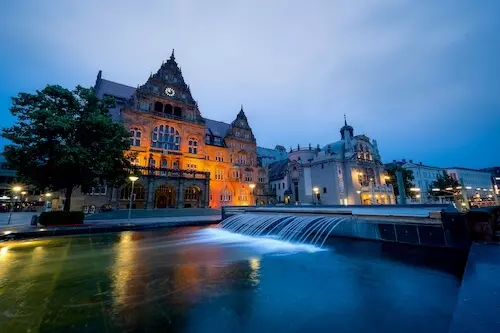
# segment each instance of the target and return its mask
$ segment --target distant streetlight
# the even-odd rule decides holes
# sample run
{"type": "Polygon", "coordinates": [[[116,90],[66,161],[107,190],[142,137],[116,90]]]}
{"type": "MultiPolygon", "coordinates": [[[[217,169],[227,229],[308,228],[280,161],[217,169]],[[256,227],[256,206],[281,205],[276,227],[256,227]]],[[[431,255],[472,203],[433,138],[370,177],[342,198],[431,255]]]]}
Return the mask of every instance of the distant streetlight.
{"type": "Polygon", "coordinates": [[[419,192],[422,190],[419,188],[410,188],[410,191],[415,192],[419,192]]]}
{"type": "Polygon", "coordinates": [[[11,195],[11,205],[9,213],[8,223],[6,224],[10,224],[13,210],[14,206],[14,204],[13,200],[17,200],[17,194],[22,191],[22,187],[17,185],[15,186],[13,186],[11,190],[15,195],[11,195]]]}
{"type": "Polygon", "coordinates": [[[251,190],[252,197],[254,198],[255,204],[257,207],[257,199],[254,194],[254,188],[257,186],[253,183],[252,183],[250,184],[249,185],[249,186],[251,190]]]}
{"type": "Polygon", "coordinates": [[[471,190],[473,188],[471,186],[467,186],[465,187],[467,190],[471,190]]]}
{"type": "Polygon", "coordinates": [[[454,189],[452,187],[448,187],[444,189],[447,191],[451,191],[454,189]]]}
{"type": "Polygon", "coordinates": [[[135,180],[136,182],[139,178],[139,177],[132,175],[128,177],[131,182],[131,186],[130,199],[129,206],[128,219],[130,222],[131,217],[132,203],[133,202],[134,186],[135,180]]]}
{"type": "Polygon", "coordinates": [[[313,187],[313,191],[315,195],[316,200],[316,204],[319,202],[318,197],[319,192],[319,188],[317,187],[313,187]]]}

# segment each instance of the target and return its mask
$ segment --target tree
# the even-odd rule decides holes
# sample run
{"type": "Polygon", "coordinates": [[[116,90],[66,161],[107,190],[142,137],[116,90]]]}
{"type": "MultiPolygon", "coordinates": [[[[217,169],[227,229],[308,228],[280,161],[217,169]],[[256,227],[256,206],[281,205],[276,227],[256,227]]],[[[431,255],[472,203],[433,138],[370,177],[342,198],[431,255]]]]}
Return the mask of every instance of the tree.
{"type": "Polygon", "coordinates": [[[413,171],[402,167],[394,163],[393,163],[386,166],[386,171],[390,177],[387,182],[392,184],[396,198],[399,196],[399,190],[397,182],[396,171],[401,171],[402,172],[404,187],[405,187],[406,197],[411,197],[412,199],[415,195],[415,192],[409,190],[415,186],[412,182],[414,180],[413,171]]]}
{"type": "Polygon", "coordinates": [[[452,194],[449,192],[456,192],[456,187],[461,186],[459,182],[455,179],[450,176],[445,170],[443,174],[439,174],[434,182],[431,183],[428,190],[428,193],[433,196],[449,196],[452,194]],[[433,191],[433,189],[439,189],[445,191],[433,191]],[[446,188],[453,188],[453,190],[446,191],[446,188]]]}
{"type": "Polygon", "coordinates": [[[115,103],[114,99],[107,97],[98,99],[94,90],[78,86],[72,91],[57,85],[48,85],[42,91],[38,91],[34,94],[20,93],[12,99],[11,114],[18,119],[13,126],[3,129],[2,136],[13,142],[5,147],[5,156],[9,164],[25,182],[43,190],[65,191],[64,211],[69,211],[74,188],[81,187],[83,191],[88,191],[91,186],[105,183],[116,186],[124,182],[131,167],[130,158],[123,153],[129,148],[129,133],[122,124],[112,121],[108,109],[114,107],[115,103]]]}

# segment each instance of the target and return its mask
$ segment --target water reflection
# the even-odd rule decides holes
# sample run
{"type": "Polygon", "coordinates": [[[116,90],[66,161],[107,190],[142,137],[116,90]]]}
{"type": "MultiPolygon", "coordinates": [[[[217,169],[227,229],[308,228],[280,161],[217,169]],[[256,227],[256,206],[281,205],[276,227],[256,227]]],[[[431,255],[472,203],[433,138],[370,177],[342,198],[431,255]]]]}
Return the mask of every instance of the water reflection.
{"type": "MultiPolygon", "coordinates": [[[[316,251],[274,241],[250,239],[198,228],[165,231],[141,232],[61,238],[28,242],[11,242],[0,245],[0,327],[7,332],[45,331],[50,332],[61,331],[129,332],[144,331],[203,332],[265,332],[281,330],[291,331],[330,332],[366,331],[378,324],[384,332],[442,332],[451,316],[458,288],[456,276],[444,270],[424,266],[422,260],[412,261],[413,256],[392,258],[381,244],[367,242],[337,241],[329,251],[316,251]],[[416,324],[410,324],[414,318],[420,319],[416,324]]],[[[422,254],[425,259],[432,254],[422,254]]]]}
{"type": "Polygon", "coordinates": [[[112,269],[113,291],[113,301],[116,307],[118,308],[127,306],[127,298],[130,293],[129,289],[134,288],[134,281],[132,281],[136,273],[139,273],[137,265],[138,263],[138,244],[132,240],[133,233],[129,231],[121,233],[119,241],[115,246],[116,259],[112,269]]]}
{"type": "Polygon", "coordinates": [[[250,281],[255,285],[258,285],[260,282],[260,278],[259,280],[260,274],[260,258],[253,257],[249,259],[249,263],[251,270],[251,272],[249,276],[250,281]]]}

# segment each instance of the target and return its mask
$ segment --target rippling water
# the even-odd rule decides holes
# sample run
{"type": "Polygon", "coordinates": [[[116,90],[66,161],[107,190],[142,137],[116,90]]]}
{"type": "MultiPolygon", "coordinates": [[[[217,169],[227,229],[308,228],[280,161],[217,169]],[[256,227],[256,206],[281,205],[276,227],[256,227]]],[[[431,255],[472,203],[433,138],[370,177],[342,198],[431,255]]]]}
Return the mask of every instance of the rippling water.
{"type": "Polygon", "coordinates": [[[297,332],[447,332],[457,299],[463,258],[449,253],[443,254],[425,250],[370,242],[335,239],[326,249],[286,243],[275,239],[259,239],[233,234],[214,228],[183,228],[173,230],[52,238],[29,241],[0,243],[0,332],[297,332]]]}

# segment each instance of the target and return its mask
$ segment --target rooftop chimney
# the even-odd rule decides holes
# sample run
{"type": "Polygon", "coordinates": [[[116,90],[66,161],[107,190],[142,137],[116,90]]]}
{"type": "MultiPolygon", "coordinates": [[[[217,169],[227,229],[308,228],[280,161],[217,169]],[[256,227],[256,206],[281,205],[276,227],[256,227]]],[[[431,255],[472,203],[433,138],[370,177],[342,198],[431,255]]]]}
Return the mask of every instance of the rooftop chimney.
{"type": "Polygon", "coordinates": [[[420,165],[423,165],[422,162],[419,162],[420,165]]]}
{"type": "Polygon", "coordinates": [[[402,159],[402,162],[405,163],[406,163],[406,159],[402,159]]]}
{"type": "Polygon", "coordinates": [[[412,163],[413,163],[413,160],[410,159],[409,162],[412,163]]]}

